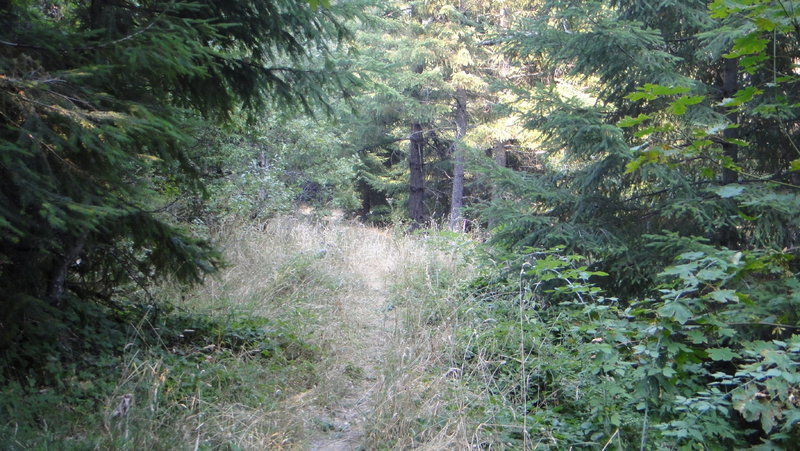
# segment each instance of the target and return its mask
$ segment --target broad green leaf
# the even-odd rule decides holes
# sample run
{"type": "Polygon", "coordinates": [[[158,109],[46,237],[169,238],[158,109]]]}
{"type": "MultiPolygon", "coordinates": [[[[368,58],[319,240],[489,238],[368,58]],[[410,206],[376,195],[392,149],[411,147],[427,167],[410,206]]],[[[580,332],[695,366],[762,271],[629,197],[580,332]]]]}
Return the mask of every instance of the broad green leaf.
{"type": "Polygon", "coordinates": [[[741,210],[737,212],[737,214],[738,216],[747,221],[755,221],[759,219],[759,217],[757,216],[748,215],[741,211],[741,210]]]}
{"type": "Polygon", "coordinates": [[[635,172],[646,160],[645,158],[640,157],[626,164],[625,174],[629,174],[635,172]]]}
{"type": "Polygon", "coordinates": [[[696,329],[686,331],[686,335],[689,341],[694,344],[703,344],[708,343],[708,338],[703,331],[696,329]]]}
{"type": "Polygon", "coordinates": [[[696,260],[702,258],[706,255],[704,252],[700,251],[695,251],[691,252],[685,252],[679,255],[679,258],[683,260],[696,260]]]}
{"type": "Polygon", "coordinates": [[[641,123],[647,121],[653,117],[650,115],[644,114],[640,114],[635,118],[630,116],[626,116],[617,123],[616,125],[621,128],[625,128],[630,127],[641,124],[641,123]]]}
{"type": "Polygon", "coordinates": [[[755,54],[765,50],[769,41],[769,40],[760,38],[760,33],[751,33],[735,40],[732,52],[724,55],[724,57],[729,59],[736,58],[747,55],[755,54]]]}
{"type": "Polygon", "coordinates": [[[785,415],[785,423],[783,427],[783,431],[788,431],[792,426],[800,421],[800,409],[794,407],[784,411],[785,415]]]}
{"type": "Polygon", "coordinates": [[[705,96],[700,95],[696,96],[683,96],[679,98],[670,104],[668,111],[673,114],[678,115],[682,115],[686,113],[688,106],[695,105],[701,103],[705,98],[705,96]]]}
{"type": "Polygon", "coordinates": [[[697,140],[692,142],[692,143],[689,147],[689,149],[695,150],[699,150],[710,147],[713,143],[713,141],[707,139],[703,139],[701,140],[697,140]]]}
{"type": "Polygon", "coordinates": [[[711,348],[706,350],[709,358],[715,361],[732,361],[732,360],[740,357],[739,353],[733,352],[729,347],[722,347],[720,348],[711,348]]]}
{"type": "Polygon", "coordinates": [[[759,16],[761,17],[756,17],[753,21],[759,29],[764,31],[771,32],[777,27],[777,23],[764,16],[759,16]]]}
{"type": "Polygon", "coordinates": [[[746,72],[752,74],[756,72],[756,71],[764,61],[768,60],[770,58],[764,53],[760,53],[758,54],[750,55],[741,57],[739,61],[740,67],[746,72]]]}
{"type": "Polygon", "coordinates": [[[763,94],[763,90],[760,89],[754,86],[751,86],[740,90],[736,92],[734,96],[734,100],[737,105],[751,101],[755,96],[763,94]]]}
{"type": "Polygon", "coordinates": [[[782,412],[779,406],[772,403],[763,403],[764,407],[761,412],[761,421],[762,429],[767,433],[771,431],[775,426],[780,418],[782,418],[782,412]]]}
{"type": "Polygon", "coordinates": [[[754,86],[751,86],[740,90],[736,92],[732,98],[726,98],[721,101],[718,105],[728,107],[737,107],[743,104],[751,101],[757,96],[763,94],[763,90],[760,89],[754,86]]]}
{"type": "Polygon", "coordinates": [[[658,310],[658,312],[662,317],[671,318],[680,324],[685,324],[693,315],[691,311],[680,301],[672,301],[667,303],[658,310]]]}
{"type": "Polygon", "coordinates": [[[637,88],[637,92],[632,93],[626,96],[627,99],[634,101],[643,99],[648,100],[653,100],[658,97],[663,96],[679,94],[683,94],[689,92],[691,88],[685,87],[671,87],[654,84],[645,84],[644,86],[637,88]]]}
{"type": "Polygon", "coordinates": [[[716,172],[713,168],[705,167],[700,169],[700,174],[703,178],[710,179],[708,180],[712,179],[716,176],[716,172]]]}
{"type": "Polygon", "coordinates": [[[740,147],[744,147],[749,145],[749,143],[743,140],[734,138],[728,138],[730,139],[726,139],[726,142],[733,144],[740,147]]]}
{"type": "Polygon", "coordinates": [[[724,279],[726,274],[725,272],[720,269],[716,267],[712,267],[708,268],[705,268],[699,271],[696,276],[699,279],[706,282],[712,282],[724,279]]]}
{"type": "Polygon", "coordinates": [[[710,298],[718,302],[723,303],[734,302],[738,302],[739,298],[734,290],[724,289],[726,290],[716,290],[710,294],[710,298]]]}
{"type": "Polygon", "coordinates": [[[662,127],[652,126],[648,126],[636,132],[634,135],[637,138],[642,138],[649,135],[663,130],[662,127]]]}
{"type": "Polygon", "coordinates": [[[640,156],[626,165],[626,169],[625,173],[631,173],[638,169],[641,165],[649,163],[656,163],[660,161],[662,157],[662,153],[655,149],[653,149],[642,152],[640,156]]]}

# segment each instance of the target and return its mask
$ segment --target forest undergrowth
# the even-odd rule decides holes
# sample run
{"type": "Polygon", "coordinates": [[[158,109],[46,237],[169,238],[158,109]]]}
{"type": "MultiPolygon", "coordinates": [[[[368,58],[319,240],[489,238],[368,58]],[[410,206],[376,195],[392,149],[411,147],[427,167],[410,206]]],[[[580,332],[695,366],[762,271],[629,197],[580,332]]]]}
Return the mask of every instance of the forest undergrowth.
{"type": "Polygon", "coordinates": [[[437,424],[452,374],[447,372],[446,356],[453,339],[451,320],[457,307],[456,288],[472,271],[459,244],[468,244],[468,238],[446,234],[408,236],[402,232],[302,217],[285,217],[258,224],[228,225],[215,232],[229,266],[202,285],[189,291],[169,283],[139,295],[153,303],[122,306],[107,330],[98,336],[108,342],[105,348],[87,342],[87,351],[96,366],[71,365],[50,369],[56,384],[36,388],[8,380],[1,402],[0,445],[6,449],[56,448],[85,449],[399,449],[426,443],[436,449],[470,441],[458,420],[437,424]]]}
{"type": "Polygon", "coordinates": [[[410,234],[400,228],[377,229],[356,223],[297,215],[256,223],[227,225],[214,232],[229,266],[193,290],[167,283],[100,312],[87,309],[72,319],[71,341],[85,340],[79,356],[42,354],[51,363],[35,374],[4,381],[0,407],[0,447],[7,449],[288,449],[330,450],[383,449],[561,449],[565,447],[671,449],[682,444],[714,443],[713,450],[735,443],[776,447],[794,438],[798,395],[794,384],[800,339],[792,330],[756,318],[783,311],[796,295],[796,279],[787,272],[767,291],[751,283],[767,272],[778,275],[783,265],[771,255],[728,253],[697,243],[662,274],[662,298],[625,301],[605,295],[595,282],[607,274],[589,269],[586,258],[556,250],[531,250],[517,257],[495,252],[466,234],[428,230],[410,234]]]}

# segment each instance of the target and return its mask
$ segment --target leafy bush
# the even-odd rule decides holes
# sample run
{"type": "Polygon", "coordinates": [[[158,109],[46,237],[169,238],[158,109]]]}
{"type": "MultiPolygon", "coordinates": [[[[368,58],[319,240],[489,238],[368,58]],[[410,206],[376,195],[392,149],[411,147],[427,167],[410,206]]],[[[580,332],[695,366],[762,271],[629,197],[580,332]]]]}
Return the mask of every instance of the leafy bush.
{"type": "Polygon", "coordinates": [[[494,440],[517,447],[523,442],[543,447],[601,446],[617,443],[624,448],[642,446],[649,448],[706,446],[715,449],[759,445],[771,447],[788,446],[797,439],[800,334],[795,336],[800,285],[788,268],[788,257],[783,253],[760,251],[732,251],[705,245],[695,240],[696,251],[679,254],[674,264],[660,274],[655,297],[629,301],[608,298],[594,284],[592,279],[605,274],[588,270],[581,256],[561,255],[559,250],[532,251],[495,267],[472,288],[471,326],[460,331],[464,360],[453,364],[468,367],[469,384],[490,394],[482,420],[495,426],[494,440]]]}

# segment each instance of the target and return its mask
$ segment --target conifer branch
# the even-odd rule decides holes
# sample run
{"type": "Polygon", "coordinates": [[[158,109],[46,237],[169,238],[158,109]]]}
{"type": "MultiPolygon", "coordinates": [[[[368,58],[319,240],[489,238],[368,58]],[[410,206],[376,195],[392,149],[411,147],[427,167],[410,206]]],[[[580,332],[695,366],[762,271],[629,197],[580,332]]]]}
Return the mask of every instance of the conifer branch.
{"type": "Polygon", "coordinates": [[[31,45],[22,43],[18,43],[2,40],[0,40],[0,44],[7,46],[13,47],[26,48],[45,51],[50,49],[48,49],[44,47],[31,45]]]}
{"type": "MultiPolygon", "coordinates": [[[[130,34],[114,40],[89,46],[68,48],[55,49],[56,52],[65,53],[75,51],[95,50],[96,49],[112,46],[132,39],[146,32],[154,26],[160,18],[164,16],[169,9],[166,9],[162,11],[147,24],[143,27],[130,34]]],[[[48,51],[53,50],[44,47],[21,43],[17,43],[3,40],[0,40],[0,44],[12,47],[26,48],[44,51],[48,51]]]]}
{"type": "Polygon", "coordinates": [[[697,40],[697,36],[688,36],[690,37],[675,38],[667,39],[663,39],[665,43],[666,42],[668,43],[685,42],[690,41],[697,40]]]}
{"type": "Polygon", "coordinates": [[[791,18],[791,21],[796,40],[800,41],[800,24],[797,20],[796,16],[794,13],[794,4],[792,1],[792,10],[790,13],[787,9],[786,6],[782,0],[776,0],[781,7],[786,17],[791,18]]]}
{"type": "Polygon", "coordinates": [[[410,141],[410,137],[405,137],[403,138],[397,138],[383,141],[360,148],[356,153],[362,153],[368,150],[385,146],[391,144],[398,143],[396,142],[410,141]]]}
{"type": "MultiPolygon", "coordinates": [[[[165,15],[169,8],[167,8],[156,15],[148,24],[132,33],[128,35],[109,42],[101,43],[90,46],[76,48],[71,50],[80,50],[78,51],[90,50],[112,46],[129,40],[148,31],[165,15]]],[[[175,0],[172,0],[171,4],[175,4],[175,0]]]]}

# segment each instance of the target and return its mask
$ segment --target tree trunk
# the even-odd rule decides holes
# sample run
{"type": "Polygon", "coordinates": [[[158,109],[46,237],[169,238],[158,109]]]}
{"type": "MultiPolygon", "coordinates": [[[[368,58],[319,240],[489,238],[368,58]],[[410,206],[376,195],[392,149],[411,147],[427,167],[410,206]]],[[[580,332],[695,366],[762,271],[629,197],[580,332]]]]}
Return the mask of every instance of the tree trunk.
{"type": "Polygon", "coordinates": [[[410,175],[408,208],[409,216],[412,221],[412,227],[416,228],[422,225],[424,221],[424,211],[423,207],[424,193],[424,163],[423,159],[424,145],[422,126],[420,123],[413,123],[411,127],[409,155],[408,157],[409,161],[410,175]]]}
{"type": "Polygon", "coordinates": [[[456,93],[456,132],[453,157],[454,161],[454,169],[451,200],[451,207],[449,225],[450,230],[455,231],[465,231],[465,221],[463,217],[464,168],[465,162],[465,151],[463,143],[463,139],[466,133],[467,123],[467,101],[465,89],[459,88],[456,93]]]}
{"type": "Polygon", "coordinates": [[[6,30],[11,31],[14,25],[15,19],[14,15],[12,15],[12,4],[11,0],[0,0],[0,27],[6,30]]]}
{"type": "MultiPolygon", "coordinates": [[[[103,11],[105,7],[105,0],[92,0],[90,5],[89,14],[89,25],[91,29],[96,30],[104,27],[102,25],[103,20],[102,19],[103,11]]],[[[106,30],[107,33],[110,30],[106,30]]]]}
{"type": "MultiPolygon", "coordinates": [[[[409,217],[412,222],[412,230],[420,227],[424,222],[424,207],[423,203],[424,199],[424,143],[423,128],[421,123],[414,121],[411,125],[409,141],[410,140],[408,159],[410,174],[409,188],[408,211],[409,217]]],[[[424,66],[420,64],[413,67],[413,73],[420,74],[423,72],[424,66]]],[[[415,93],[413,97],[419,101],[419,93],[415,93]]]]}
{"type": "Polygon", "coordinates": [[[69,246],[67,252],[58,262],[51,276],[47,294],[47,301],[54,306],[59,306],[63,297],[66,285],[66,281],[69,271],[70,266],[76,262],[85,245],[88,234],[88,232],[84,232],[80,237],[76,238],[74,242],[69,246]]]}

